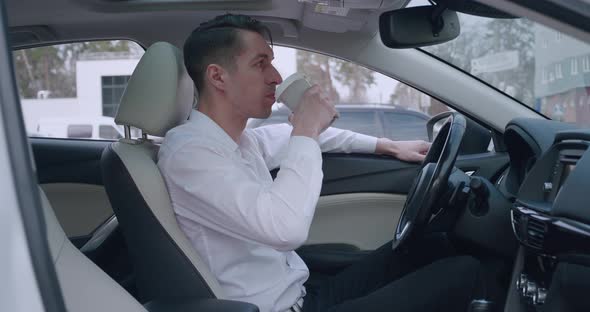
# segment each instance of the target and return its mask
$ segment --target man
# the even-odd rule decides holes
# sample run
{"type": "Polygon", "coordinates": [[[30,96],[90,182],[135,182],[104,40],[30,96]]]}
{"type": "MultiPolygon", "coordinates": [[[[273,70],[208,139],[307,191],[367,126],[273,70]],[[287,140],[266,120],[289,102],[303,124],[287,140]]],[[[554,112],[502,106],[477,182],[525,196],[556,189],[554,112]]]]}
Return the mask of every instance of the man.
{"type": "Polygon", "coordinates": [[[269,32],[258,21],[242,15],[224,15],[201,25],[187,39],[184,48],[185,65],[199,92],[198,109],[192,112],[188,121],[168,132],[160,149],[158,164],[166,180],[179,224],[218,280],[227,298],[254,303],[263,311],[339,311],[378,310],[421,311],[436,308],[447,310],[466,308],[476,277],[477,264],[471,259],[461,258],[453,262],[443,260],[412,274],[415,265],[421,266],[436,260],[430,257],[405,258],[397,262],[388,244],[363,261],[312,289],[305,289],[304,284],[310,275],[306,265],[294,251],[306,241],[322,183],[322,151],[356,152],[387,154],[406,161],[422,161],[429,144],[421,141],[395,142],[328,127],[338,112],[317,86],[309,89],[290,119],[292,126],[286,124],[245,130],[248,118],[268,118],[274,101],[275,88],[283,80],[272,64],[273,52],[263,36],[269,32]],[[281,168],[274,181],[269,170],[281,168]]]}

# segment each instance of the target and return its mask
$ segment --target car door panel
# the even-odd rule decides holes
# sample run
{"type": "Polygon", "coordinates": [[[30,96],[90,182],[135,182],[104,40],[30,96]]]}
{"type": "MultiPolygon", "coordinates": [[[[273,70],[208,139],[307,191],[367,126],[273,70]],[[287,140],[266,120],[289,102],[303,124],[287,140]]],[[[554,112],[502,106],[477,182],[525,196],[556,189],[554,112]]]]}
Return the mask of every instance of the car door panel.
{"type": "MultiPolygon", "coordinates": [[[[332,274],[360,259],[370,251],[379,247],[391,239],[405,202],[406,195],[419,169],[419,165],[402,162],[391,157],[372,155],[338,154],[323,154],[324,181],[322,190],[306,244],[297,251],[315,273],[332,274]]],[[[481,154],[461,156],[457,159],[456,166],[464,171],[474,171],[474,174],[490,179],[497,176],[508,165],[508,156],[504,153],[489,152],[481,154]]]]}
{"type": "Polygon", "coordinates": [[[113,215],[113,211],[103,186],[97,185],[78,183],[45,183],[40,185],[45,192],[67,236],[79,247],[89,239],[94,231],[104,223],[113,215]]]}
{"type": "Polygon", "coordinates": [[[30,138],[36,166],[37,174],[40,183],[56,183],[60,182],[71,183],[80,183],[102,185],[102,176],[100,170],[100,159],[103,149],[112,142],[106,141],[41,138],[30,138]]]}
{"type": "Polygon", "coordinates": [[[38,179],[70,241],[96,264],[131,293],[135,294],[133,270],[127,252],[126,243],[121,232],[118,228],[117,222],[102,182],[102,174],[100,168],[100,160],[103,149],[112,142],[109,141],[40,138],[30,138],[34,157],[38,179]]]}
{"type": "MultiPolygon", "coordinates": [[[[306,246],[311,246],[321,244],[337,244],[363,252],[375,249],[388,241],[392,238],[394,227],[405,203],[405,197],[413,180],[419,169],[419,165],[400,161],[391,157],[374,155],[346,154],[323,154],[323,167],[324,177],[322,189],[310,230],[306,246]]],[[[334,247],[329,251],[333,253],[334,247]]],[[[347,255],[351,250],[346,250],[347,255]]]]}
{"type": "Polygon", "coordinates": [[[359,250],[374,250],[391,239],[394,231],[394,221],[398,219],[405,201],[405,195],[378,193],[351,193],[349,194],[331,195],[323,196],[319,199],[307,242],[308,245],[336,243],[354,247],[359,250]]]}
{"type": "Polygon", "coordinates": [[[60,139],[32,138],[31,141],[38,179],[54,208],[59,221],[70,239],[87,237],[113,214],[110,204],[102,183],[102,175],[100,171],[100,159],[103,149],[111,142],[103,141],[60,139]]]}
{"type": "Polygon", "coordinates": [[[311,271],[317,274],[333,274],[361,259],[372,250],[377,248],[391,239],[394,231],[394,227],[405,203],[405,195],[418,171],[420,165],[403,162],[390,157],[374,155],[344,154],[323,154],[324,179],[320,198],[318,202],[306,244],[296,251],[304,259],[311,271]]]}
{"type": "Polygon", "coordinates": [[[410,186],[412,180],[417,174],[419,167],[417,164],[406,163],[387,156],[352,154],[323,154],[323,166],[324,178],[321,196],[339,194],[364,192],[398,194],[406,194],[410,186]]]}

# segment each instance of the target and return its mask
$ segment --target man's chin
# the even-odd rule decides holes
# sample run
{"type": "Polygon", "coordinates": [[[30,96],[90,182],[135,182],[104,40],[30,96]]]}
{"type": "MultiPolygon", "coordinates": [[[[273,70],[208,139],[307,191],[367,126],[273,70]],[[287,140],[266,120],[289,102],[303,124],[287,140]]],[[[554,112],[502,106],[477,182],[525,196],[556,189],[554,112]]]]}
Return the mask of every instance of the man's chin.
{"type": "Polygon", "coordinates": [[[264,119],[265,119],[271,116],[272,112],[272,108],[275,102],[273,101],[269,101],[267,98],[260,103],[261,104],[258,108],[254,113],[254,116],[250,116],[251,118],[264,119]]]}
{"type": "Polygon", "coordinates": [[[268,110],[270,111],[264,113],[262,117],[260,117],[258,118],[266,119],[270,117],[272,113],[272,110],[268,110]]]}
{"type": "Polygon", "coordinates": [[[258,118],[265,119],[270,117],[272,113],[272,105],[267,108],[265,108],[265,110],[261,112],[259,117],[255,117],[258,118]]]}

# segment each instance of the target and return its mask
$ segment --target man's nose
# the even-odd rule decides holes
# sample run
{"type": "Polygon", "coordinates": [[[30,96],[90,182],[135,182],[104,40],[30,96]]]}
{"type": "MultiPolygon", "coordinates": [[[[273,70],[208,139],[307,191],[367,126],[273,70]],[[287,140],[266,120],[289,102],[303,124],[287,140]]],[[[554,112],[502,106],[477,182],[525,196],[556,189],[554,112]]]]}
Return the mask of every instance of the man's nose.
{"type": "Polygon", "coordinates": [[[283,81],[281,76],[277,69],[273,66],[271,64],[271,75],[269,83],[272,84],[278,85],[279,84],[283,81]]]}

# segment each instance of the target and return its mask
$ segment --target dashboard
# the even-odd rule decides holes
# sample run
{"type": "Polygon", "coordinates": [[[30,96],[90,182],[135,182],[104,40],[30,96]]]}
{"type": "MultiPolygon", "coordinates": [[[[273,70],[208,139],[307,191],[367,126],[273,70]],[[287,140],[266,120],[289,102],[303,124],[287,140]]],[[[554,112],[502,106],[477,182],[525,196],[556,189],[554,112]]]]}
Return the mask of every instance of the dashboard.
{"type": "Polygon", "coordinates": [[[522,119],[513,119],[507,126],[504,135],[504,140],[510,159],[510,165],[502,185],[503,190],[511,197],[516,197],[526,175],[533,167],[542,154],[548,150],[554,142],[555,136],[558,132],[577,129],[576,125],[549,120],[535,119],[522,119]]]}
{"type": "Polygon", "coordinates": [[[586,183],[590,173],[590,152],[588,153],[590,142],[590,132],[578,131],[557,132],[552,148],[544,153],[534,166],[528,172],[520,188],[512,209],[512,223],[515,235],[523,245],[549,255],[568,252],[590,252],[590,211],[584,203],[585,194],[588,190],[586,183]],[[571,244],[583,238],[588,238],[588,244],[571,244]]]}
{"type": "Polygon", "coordinates": [[[590,281],[586,277],[590,276],[590,205],[588,201],[590,189],[590,129],[578,129],[575,125],[546,120],[515,119],[509,123],[504,134],[504,139],[510,158],[510,166],[495,185],[512,203],[510,214],[512,230],[520,245],[519,252],[514,267],[511,286],[505,311],[588,311],[590,304],[588,296],[572,298],[571,294],[587,293],[590,289],[590,281]]]}

